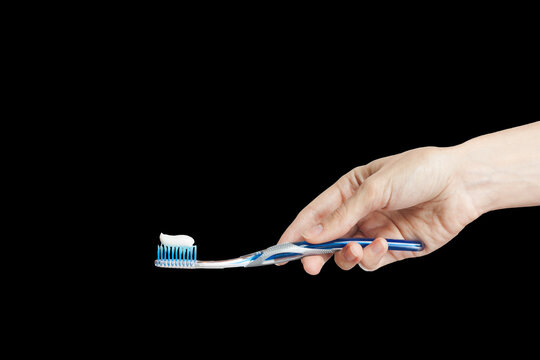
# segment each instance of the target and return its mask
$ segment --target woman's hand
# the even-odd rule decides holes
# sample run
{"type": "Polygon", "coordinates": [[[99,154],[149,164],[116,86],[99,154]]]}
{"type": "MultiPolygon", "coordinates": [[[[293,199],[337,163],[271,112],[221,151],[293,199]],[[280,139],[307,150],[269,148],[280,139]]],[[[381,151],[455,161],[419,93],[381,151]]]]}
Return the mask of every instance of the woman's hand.
{"type": "MultiPolygon", "coordinates": [[[[356,243],[350,243],[341,251],[335,254],[335,261],[342,269],[347,270],[359,263],[365,270],[374,270],[389,263],[409,257],[424,255],[440,247],[450,240],[466,225],[475,219],[478,214],[459,179],[454,176],[457,164],[449,149],[429,147],[417,149],[374,161],[367,165],[356,168],[345,175],[302,210],[280,239],[279,243],[306,240],[313,243],[320,243],[343,237],[372,237],[377,239],[364,249],[356,243]],[[420,239],[424,244],[424,250],[419,252],[403,251],[387,251],[387,244],[384,238],[408,239],[420,239]]],[[[302,260],[306,271],[311,274],[317,274],[331,255],[308,256],[302,260]]]]}
{"type": "MultiPolygon", "coordinates": [[[[379,159],[350,171],[303,209],[281,237],[278,243],[300,241],[305,240],[312,243],[320,243],[343,237],[364,237],[377,238],[374,242],[364,248],[353,242],[335,254],[335,261],[341,269],[348,270],[358,264],[366,270],[372,270],[401,259],[425,255],[441,247],[453,238],[468,224],[487,211],[507,207],[540,205],[540,121],[531,124],[479,137],[457,146],[446,148],[426,147],[379,159]],[[424,250],[418,252],[404,251],[389,251],[385,238],[420,240],[424,243],[424,250]]],[[[324,264],[332,255],[305,256],[302,260],[305,270],[311,274],[318,274],[324,264]]]]}

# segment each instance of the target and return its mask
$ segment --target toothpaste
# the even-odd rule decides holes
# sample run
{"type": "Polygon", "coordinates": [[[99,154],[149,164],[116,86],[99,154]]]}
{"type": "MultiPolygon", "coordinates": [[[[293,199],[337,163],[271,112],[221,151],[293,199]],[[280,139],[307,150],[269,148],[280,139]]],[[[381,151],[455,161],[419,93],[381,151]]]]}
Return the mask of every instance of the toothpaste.
{"type": "Polygon", "coordinates": [[[160,240],[162,245],[171,246],[193,246],[194,242],[195,242],[193,238],[187,235],[168,235],[161,233],[160,236],[160,240]]]}

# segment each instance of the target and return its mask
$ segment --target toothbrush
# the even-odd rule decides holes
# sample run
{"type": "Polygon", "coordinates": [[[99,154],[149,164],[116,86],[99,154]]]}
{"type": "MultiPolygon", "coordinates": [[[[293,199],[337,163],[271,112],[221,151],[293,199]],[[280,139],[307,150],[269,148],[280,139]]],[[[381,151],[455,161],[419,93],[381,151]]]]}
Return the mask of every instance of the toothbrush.
{"type": "MultiPolygon", "coordinates": [[[[305,241],[278,244],[270,247],[264,250],[259,251],[233,259],[218,261],[200,261],[196,259],[197,246],[173,246],[159,245],[155,262],[155,267],[182,269],[218,269],[238,267],[251,267],[281,263],[299,259],[306,256],[331,253],[335,253],[343,248],[350,242],[355,242],[364,247],[370,244],[375,238],[342,238],[319,244],[312,244],[305,241]]],[[[410,240],[386,239],[388,243],[388,250],[409,251],[422,251],[423,245],[420,241],[410,240]]]]}

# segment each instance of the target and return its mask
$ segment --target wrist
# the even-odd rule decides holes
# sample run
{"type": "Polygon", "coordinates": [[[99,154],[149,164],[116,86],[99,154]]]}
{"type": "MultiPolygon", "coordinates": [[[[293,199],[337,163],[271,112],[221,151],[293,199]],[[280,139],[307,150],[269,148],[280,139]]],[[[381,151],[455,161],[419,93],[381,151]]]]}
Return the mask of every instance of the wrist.
{"type": "Polygon", "coordinates": [[[540,147],[537,140],[540,136],[540,122],[531,125],[507,130],[478,137],[451,148],[458,161],[457,174],[478,213],[482,214],[490,211],[505,208],[540,205],[540,147]]]}

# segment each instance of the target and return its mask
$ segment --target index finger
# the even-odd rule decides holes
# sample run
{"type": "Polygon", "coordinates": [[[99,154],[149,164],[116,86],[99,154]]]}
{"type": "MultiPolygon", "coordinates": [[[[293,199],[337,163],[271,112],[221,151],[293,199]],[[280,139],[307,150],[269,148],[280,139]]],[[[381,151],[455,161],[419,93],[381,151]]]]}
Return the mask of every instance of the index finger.
{"type": "Polygon", "coordinates": [[[360,167],[350,171],[318,196],[301,211],[285,231],[277,243],[303,241],[302,233],[318,224],[327,216],[339,207],[347,198],[351,197],[358,188],[362,181],[357,177],[364,175],[362,170],[366,167],[360,167]]]}

